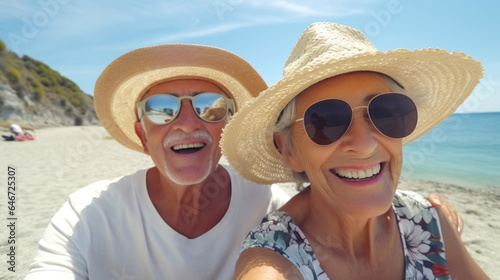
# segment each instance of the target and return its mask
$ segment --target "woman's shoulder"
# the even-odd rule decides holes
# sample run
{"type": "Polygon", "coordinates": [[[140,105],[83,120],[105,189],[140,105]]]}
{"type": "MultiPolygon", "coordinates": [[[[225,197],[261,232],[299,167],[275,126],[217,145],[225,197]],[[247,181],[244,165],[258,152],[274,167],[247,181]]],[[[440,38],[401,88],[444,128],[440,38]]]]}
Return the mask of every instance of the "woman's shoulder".
{"type": "Polygon", "coordinates": [[[243,250],[254,247],[263,247],[275,250],[276,251],[282,253],[287,250],[287,248],[293,244],[299,243],[303,243],[305,239],[304,235],[289,215],[285,212],[277,210],[270,213],[264,217],[261,223],[248,234],[243,246],[243,250]]]}
{"type": "Polygon", "coordinates": [[[403,207],[410,208],[416,211],[427,210],[432,208],[432,204],[428,200],[427,198],[420,194],[412,191],[401,190],[397,190],[394,196],[393,203],[396,207],[403,207]]]}
{"type": "Polygon", "coordinates": [[[305,279],[311,279],[313,275],[318,275],[322,274],[319,262],[310,244],[301,230],[287,213],[282,211],[274,211],[266,216],[258,227],[253,231],[249,233],[244,243],[242,251],[252,248],[266,248],[276,252],[290,261],[300,272],[305,279]],[[311,276],[309,278],[304,275],[311,276]]]}
{"type": "Polygon", "coordinates": [[[310,193],[310,187],[308,187],[303,190],[294,196],[284,205],[280,209],[281,211],[286,212],[287,215],[291,217],[295,224],[301,225],[305,219],[307,219],[310,207],[309,195],[310,193]]]}
{"type": "Polygon", "coordinates": [[[398,190],[395,195],[393,201],[393,208],[397,216],[400,223],[406,220],[419,225],[422,221],[426,224],[431,224],[439,223],[439,219],[436,211],[425,197],[417,193],[409,191],[402,191],[398,190]]]}
{"type": "Polygon", "coordinates": [[[275,232],[279,232],[288,233],[292,232],[294,227],[296,227],[294,222],[290,216],[285,212],[278,210],[268,213],[264,218],[263,218],[261,222],[252,232],[257,232],[263,234],[267,234],[275,232]]]}

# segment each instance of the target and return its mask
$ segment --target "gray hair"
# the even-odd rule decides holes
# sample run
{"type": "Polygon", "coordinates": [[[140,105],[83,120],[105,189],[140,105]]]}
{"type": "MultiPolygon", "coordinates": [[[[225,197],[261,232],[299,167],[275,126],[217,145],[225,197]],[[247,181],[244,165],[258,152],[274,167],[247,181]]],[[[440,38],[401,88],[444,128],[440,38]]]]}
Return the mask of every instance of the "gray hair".
{"type": "MultiPolygon", "coordinates": [[[[291,128],[298,116],[296,116],[296,104],[298,97],[303,93],[301,92],[290,101],[284,108],[281,112],[275,125],[273,131],[273,135],[280,135],[283,139],[281,154],[282,155],[284,164],[288,166],[288,162],[286,158],[286,155],[292,152],[294,145],[292,136],[291,132],[291,128]]],[[[310,182],[305,172],[297,172],[292,170],[292,174],[296,184],[296,189],[299,191],[303,190],[308,183],[310,182]]],[[[381,74],[387,82],[392,92],[407,94],[403,86],[396,81],[392,78],[382,73],[381,74]]]]}

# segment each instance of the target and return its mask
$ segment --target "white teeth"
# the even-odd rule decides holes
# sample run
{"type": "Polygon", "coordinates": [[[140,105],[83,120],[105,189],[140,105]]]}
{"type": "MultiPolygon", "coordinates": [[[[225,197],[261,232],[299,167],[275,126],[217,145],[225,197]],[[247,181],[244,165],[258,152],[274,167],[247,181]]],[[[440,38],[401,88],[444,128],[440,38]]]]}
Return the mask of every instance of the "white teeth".
{"type": "Polygon", "coordinates": [[[366,171],[365,169],[366,177],[372,177],[373,175],[373,170],[371,169],[367,169],[366,171]]]}
{"type": "Polygon", "coordinates": [[[341,177],[351,179],[362,179],[369,178],[380,173],[381,167],[382,166],[379,164],[371,168],[363,170],[351,169],[334,169],[335,173],[341,177]]]}
{"type": "Polygon", "coordinates": [[[205,146],[205,144],[203,143],[194,143],[192,144],[183,144],[172,146],[173,150],[177,151],[182,149],[197,148],[201,148],[205,146]]]}

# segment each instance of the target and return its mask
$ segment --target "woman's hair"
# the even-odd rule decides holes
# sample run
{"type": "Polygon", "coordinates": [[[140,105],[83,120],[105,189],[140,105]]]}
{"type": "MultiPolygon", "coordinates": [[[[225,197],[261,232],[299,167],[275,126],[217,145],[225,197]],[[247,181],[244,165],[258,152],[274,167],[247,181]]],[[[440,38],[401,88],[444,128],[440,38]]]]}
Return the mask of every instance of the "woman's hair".
{"type": "MultiPolygon", "coordinates": [[[[303,93],[301,92],[289,102],[281,112],[276,123],[274,127],[273,135],[280,135],[282,139],[282,146],[280,151],[284,164],[289,165],[286,158],[286,155],[292,152],[294,145],[291,132],[291,128],[295,121],[300,116],[296,116],[296,106],[297,98],[303,93]]],[[[301,192],[309,182],[309,180],[305,172],[297,172],[292,170],[292,174],[295,180],[297,190],[301,192]]],[[[404,87],[392,78],[386,75],[381,73],[387,82],[392,92],[394,92],[406,94],[404,87]]]]}

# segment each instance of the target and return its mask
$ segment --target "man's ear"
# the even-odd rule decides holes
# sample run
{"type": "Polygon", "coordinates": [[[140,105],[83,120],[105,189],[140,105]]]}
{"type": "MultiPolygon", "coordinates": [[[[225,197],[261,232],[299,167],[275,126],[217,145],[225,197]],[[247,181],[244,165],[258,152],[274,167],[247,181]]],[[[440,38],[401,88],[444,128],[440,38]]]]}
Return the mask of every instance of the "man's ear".
{"type": "Polygon", "coordinates": [[[141,141],[144,151],[144,153],[149,155],[149,152],[146,144],[147,142],[147,140],[145,132],[143,127],[140,121],[136,121],[134,124],[134,127],[136,135],[138,136],[141,141]]]}
{"type": "Polygon", "coordinates": [[[274,142],[276,147],[280,153],[284,158],[292,170],[297,172],[301,172],[305,171],[301,164],[301,161],[298,159],[293,151],[292,147],[288,147],[287,149],[283,148],[285,147],[284,141],[285,143],[284,137],[280,134],[275,134],[274,137],[274,142]]]}

